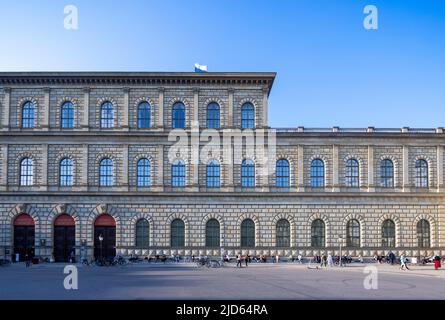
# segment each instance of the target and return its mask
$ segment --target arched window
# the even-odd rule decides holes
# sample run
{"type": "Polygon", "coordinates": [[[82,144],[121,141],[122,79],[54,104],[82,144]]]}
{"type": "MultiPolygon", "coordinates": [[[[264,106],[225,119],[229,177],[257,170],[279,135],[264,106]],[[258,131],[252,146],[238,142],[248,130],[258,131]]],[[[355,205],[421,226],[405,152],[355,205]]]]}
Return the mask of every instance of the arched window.
{"type": "Polygon", "coordinates": [[[112,186],[113,184],[113,161],[109,158],[105,158],[100,161],[99,168],[99,185],[102,186],[112,186]]]}
{"type": "Polygon", "coordinates": [[[389,159],[383,159],[380,164],[381,184],[382,187],[390,188],[394,187],[394,167],[393,162],[389,159]]]}
{"type": "Polygon", "coordinates": [[[171,247],[184,247],[185,243],[185,226],[184,222],[180,219],[176,219],[171,222],[171,247]]]}
{"type": "Polygon", "coordinates": [[[139,129],[143,129],[150,128],[151,114],[151,107],[149,103],[144,101],[145,102],[141,102],[138,106],[138,127],[139,129]]]}
{"type": "Polygon", "coordinates": [[[216,129],[220,128],[220,108],[218,104],[214,102],[211,102],[207,107],[207,128],[212,128],[216,129]]]}
{"type": "Polygon", "coordinates": [[[289,187],[289,174],[290,176],[289,169],[289,164],[288,160],[284,159],[278,159],[276,163],[276,186],[279,187],[289,187]]]}
{"type": "Polygon", "coordinates": [[[254,187],[255,185],[255,165],[253,161],[249,159],[246,159],[242,161],[241,172],[241,183],[242,187],[254,187]]]}
{"type": "Polygon", "coordinates": [[[357,160],[355,159],[348,159],[346,163],[345,181],[347,187],[359,187],[359,164],[357,160]]]}
{"type": "Polygon", "coordinates": [[[358,220],[354,219],[348,221],[347,226],[347,246],[350,247],[360,247],[360,224],[358,220]]]}
{"type": "Polygon", "coordinates": [[[311,163],[311,187],[317,188],[320,187],[324,187],[325,181],[325,175],[324,164],[323,160],[319,159],[313,159],[311,163]]]}
{"type": "Polygon", "coordinates": [[[171,183],[173,187],[184,187],[185,185],[185,164],[183,160],[175,160],[172,165],[171,168],[171,183]]]}
{"type": "Polygon", "coordinates": [[[276,246],[279,247],[290,247],[290,223],[285,219],[281,219],[277,222],[276,227],[276,246]]]}
{"type": "Polygon", "coordinates": [[[136,226],[136,240],[135,238],[136,247],[145,247],[143,248],[149,247],[149,231],[150,233],[149,226],[149,222],[145,219],[141,219],[137,221],[136,226]]]}
{"type": "Polygon", "coordinates": [[[423,159],[420,159],[415,162],[415,187],[422,188],[428,188],[428,165],[427,161],[423,159]]]}
{"type": "Polygon", "coordinates": [[[218,220],[214,219],[211,219],[207,221],[206,226],[206,241],[205,246],[208,247],[219,247],[220,245],[220,225],[218,220]]]}
{"type": "Polygon", "coordinates": [[[207,184],[206,182],[207,187],[220,187],[220,166],[218,161],[216,160],[210,160],[207,165],[206,168],[206,172],[207,184]]]}
{"type": "Polygon", "coordinates": [[[73,184],[73,163],[72,159],[68,158],[63,158],[60,162],[60,167],[59,172],[60,178],[59,182],[60,186],[72,186],[73,184]]]}
{"type": "Polygon", "coordinates": [[[241,226],[241,247],[254,247],[255,245],[255,224],[253,220],[249,219],[246,219],[242,221],[241,226]]]}
{"type": "Polygon", "coordinates": [[[430,243],[430,224],[427,220],[423,219],[417,223],[417,228],[418,247],[421,248],[429,248],[431,244],[430,243]]]}
{"type": "Polygon", "coordinates": [[[146,186],[150,186],[151,182],[151,165],[149,160],[145,158],[142,158],[138,160],[137,165],[137,186],[146,187],[146,186]]]}
{"type": "Polygon", "coordinates": [[[32,102],[28,101],[23,104],[22,111],[22,128],[34,128],[35,124],[35,106],[32,102]]]}
{"type": "Polygon", "coordinates": [[[172,110],[172,127],[173,129],[180,128],[185,128],[185,105],[181,102],[177,102],[173,105],[172,110]]]}
{"type": "Polygon", "coordinates": [[[61,128],[74,128],[74,105],[71,101],[67,101],[65,102],[64,102],[61,108],[61,128]]]}
{"type": "Polygon", "coordinates": [[[395,247],[396,239],[395,227],[395,223],[392,220],[388,219],[383,222],[382,227],[382,246],[385,247],[395,247]]]}
{"type": "Polygon", "coordinates": [[[255,126],[255,122],[254,107],[252,103],[244,103],[241,109],[241,123],[242,129],[253,129],[255,126]]]}
{"type": "Polygon", "coordinates": [[[114,126],[114,108],[112,103],[108,101],[102,104],[101,109],[101,128],[113,128],[114,126]]]}
{"type": "Polygon", "coordinates": [[[324,247],[325,245],[325,224],[321,219],[317,219],[312,222],[311,229],[311,246],[314,247],[324,247]]]}
{"type": "Polygon", "coordinates": [[[20,165],[20,185],[25,186],[32,186],[33,184],[33,160],[30,158],[25,158],[21,160],[20,165]]]}

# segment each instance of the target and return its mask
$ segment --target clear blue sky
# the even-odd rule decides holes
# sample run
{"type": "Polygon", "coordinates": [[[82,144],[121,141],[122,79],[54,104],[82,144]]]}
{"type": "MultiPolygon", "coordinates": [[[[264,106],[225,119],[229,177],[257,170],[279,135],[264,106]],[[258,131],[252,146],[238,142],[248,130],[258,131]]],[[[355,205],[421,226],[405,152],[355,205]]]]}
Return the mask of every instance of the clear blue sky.
{"type": "Polygon", "coordinates": [[[270,125],[274,127],[330,127],[336,125],[344,127],[402,127],[432,127],[445,126],[445,0],[377,0],[306,0],[280,1],[242,0],[199,1],[195,0],[129,1],[68,0],[12,1],[0,0],[0,71],[193,71],[194,62],[209,65],[209,71],[274,71],[278,73],[270,99],[270,125]],[[375,4],[379,11],[379,30],[365,30],[363,26],[363,8],[368,4],[375,4]],[[79,11],[79,30],[64,30],[64,5],[75,4],[79,11]]]}

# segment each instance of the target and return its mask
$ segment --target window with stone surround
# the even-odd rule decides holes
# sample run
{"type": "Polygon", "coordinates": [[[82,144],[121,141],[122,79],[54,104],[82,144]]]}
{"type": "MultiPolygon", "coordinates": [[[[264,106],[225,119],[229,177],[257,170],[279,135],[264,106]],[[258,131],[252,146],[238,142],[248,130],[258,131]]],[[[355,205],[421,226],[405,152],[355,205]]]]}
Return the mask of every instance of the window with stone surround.
{"type": "Polygon", "coordinates": [[[215,102],[211,102],[207,107],[207,128],[211,128],[216,129],[220,128],[220,108],[218,104],[215,102]]]}
{"type": "Polygon", "coordinates": [[[396,241],[395,224],[392,220],[388,219],[383,222],[382,227],[382,247],[395,247],[396,241]]]}
{"type": "Polygon", "coordinates": [[[33,160],[30,158],[25,158],[21,160],[20,165],[20,185],[23,186],[32,186],[34,181],[33,176],[33,160]]]}
{"type": "Polygon", "coordinates": [[[171,183],[172,187],[184,187],[185,185],[185,164],[183,160],[175,160],[172,165],[171,168],[171,183]]]}
{"type": "Polygon", "coordinates": [[[150,124],[151,118],[151,107],[149,103],[145,101],[142,101],[138,106],[138,128],[141,129],[145,129],[150,128],[151,122],[150,124]]]}
{"type": "Polygon", "coordinates": [[[428,188],[428,164],[426,160],[422,159],[418,159],[415,163],[415,187],[420,188],[428,188]]]}
{"type": "Polygon", "coordinates": [[[177,248],[184,247],[185,243],[185,226],[184,222],[180,219],[176,219],[171,222],[171,247],[173,248],[177,248]]]}
{"type": "Polygon", "coordinates": [[[181,129],[185,128],[185,105],[181,102],[177,102],[173,105],[172,110],[172,127],[173,129],[177,129],[177,128],[181,129]]]}
{"type": "Polygon", "coordinates": [[[394,165],[391,159],[383,159],[380,164],[380,168],[381,186],[387,188],[393,188],[394,186],[394,165]]]}
{"type": "Polygon", "coordinates": [[[279,247],[290,247],[290,223],[285,219],[281,219],[277,222],[276,227],[276,246],[279,247]]]}
{"type": "Polygon", "coordinates": [[[220,247],[220,225],[218,220],[214,219],[209,219],[206,224],[206,239],[205,246],[210,248],[214,247],[212,248],[220,247]]]}
{"type": "Polygon", "coordinates": [[[112,186],[113,184],[113,163],[112,159],[109,158],[105,158],[100,161],[99,168],[99,185],[102,186],[112,186]]]}
{"type": "Polygon", "coordinates": [[[150,161],[146,158],[142,158],[138,160],[137,165],[137,186],[144,187],[150,186],[151,182],[151,165],[150,161]]]}
{"type": "Polygon", "coordinates": [[[74,105],[71,101],[67,101],[65,102],[64,102],[61,108],[61,128],[65,129],[69,129],[74,128],[74,105]]]}
{"type": "Polygon", "coordinates": [[[254,107],[252,103],[248,102],[248,103],[243,104],[241,110],[241,125],[242,129],[253,129],[255,126],[255,116],[254,107]]]}
{"type": "Polygon", "coordinates": [[[101,128],[113,128],[114,126],[114,107],[112,103],[108,101],[105,101],[101,106],[101,128]]]}
{"type": "Polygon", "coordinates": [[[351,187],[358,188],[359,186],[359,162],[355,159],[351,158],[353,159],[349,159],[346,161],[345,174],[345,179],[346,185],[347,187],[351,187]]]}
{"type": "Polygon", "coordinates": [[[311,227],[311,246],[314,247],[324,247],[325,245],[325,225],[324,221],[320,219],[317,219],[312,222],[311,227]]]}
{"type": "Polygon", "coordinates": [[[319,159],[313,159],[311,163],[311,187],[318,188],[324,187],[325,181],[325,171],[324,164],[323,160],[319,159]]]}
{"type": "Polygon", "coordinates": [[[254,187],[255,185],[255,165],[253,161],[249,159],[246,159],[242,161],[241,170],[241,183],[242,187],[254,187]]]}
{"type": "Polygon", "coordinates": [[[218,161],[216,160],[211,160],[207,163],[206,170],[206,183],[207,187],[211,188],[215,188],[220,187],[220,165],[218,161]]]}
{"type": "Polygon", "coordinates": [[[276,163],[276,186],[279,187],[289,187],[290,174],[289,169],[289,164],[288,160],[284,159],[279,159],[276,163]]]}
{"type": "Polygon", "coordinates": [[[347,226],[347,241],[346,243],[347,247],[360,247],[360,224],[358,220],[354,219],[348,221],[347,226]]]}
{"type": "Polygon", "coordinates": [[[60,186],[72,186],[73,184],[73,163],[72,159],[67,158],[63,158],[60,162],[59,167],[59,182],[60,186]]]}
{"type": "Polygon", "coordinates": [[[34,128],[35,126],[35,104],[30,101],[28,101],[23,104],[22,109],[22,128],[34,128]]]}
{"type": "Polygon", "coordinates": [[[255,224],[253,220],[249,219],[246,219],[242,221],[241,226],[241,247],[255,247],[255,224]]]}
{"type": "Polygon", "coordinates": [[[421,219],[417,224],[416,228],[417,230],[418,247],[421,248],[429,248],[430,246],[430,223],[425,219],[421,219]]]}
{"type": "Polygon", "coordinates": [[[145,248],[149,247],[149,237],[150,229],[149,222],[145,219],[139,219],[136,224],[136,237],[135,241],[136,247],[141,248],[145,248]]]}

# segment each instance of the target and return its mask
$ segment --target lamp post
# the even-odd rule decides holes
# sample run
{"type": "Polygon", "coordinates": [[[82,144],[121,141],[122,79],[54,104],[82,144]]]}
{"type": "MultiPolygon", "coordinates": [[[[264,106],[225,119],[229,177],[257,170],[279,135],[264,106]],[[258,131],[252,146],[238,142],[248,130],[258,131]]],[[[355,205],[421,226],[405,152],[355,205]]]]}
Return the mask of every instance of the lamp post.
{"type": "Polygon", "coordinates": [[[99,234],[98,238],[100,242],[100,260],[104,259],[103,258],[103,248],[102,244],[104,239],[102,235],[103,234],[99,234]]]}
{"type": "Polygon", "coordinates": [[[339,255],[339,266],[342,267],[342,236],[340,235],[339,234],[338,239],[340,248],[339,255]]]}

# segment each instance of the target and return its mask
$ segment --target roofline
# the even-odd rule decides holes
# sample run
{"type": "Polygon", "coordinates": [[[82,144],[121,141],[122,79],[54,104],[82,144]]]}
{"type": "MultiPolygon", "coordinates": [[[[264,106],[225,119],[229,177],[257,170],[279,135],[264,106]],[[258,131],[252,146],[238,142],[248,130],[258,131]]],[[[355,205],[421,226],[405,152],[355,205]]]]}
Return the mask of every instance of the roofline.
{"type": "Polygon", "coordinates": [[[33,72],[21,72],[0,72],[0,85],[7,87],[8,85],[21,84],[47,85],[56,84],[115,84],[121,85],[144,84],[158,85],[161,86],[165,84],[187,84],[191,85],[196,84],[226,84],[230,85],[245,84],[250,84],[261,85],[267,88],[269,95],[277,72],[205,72],[201,73],[197,72],[137,72],[115,71],[80,71],[58,72],[47,71],[33,72]]]}

